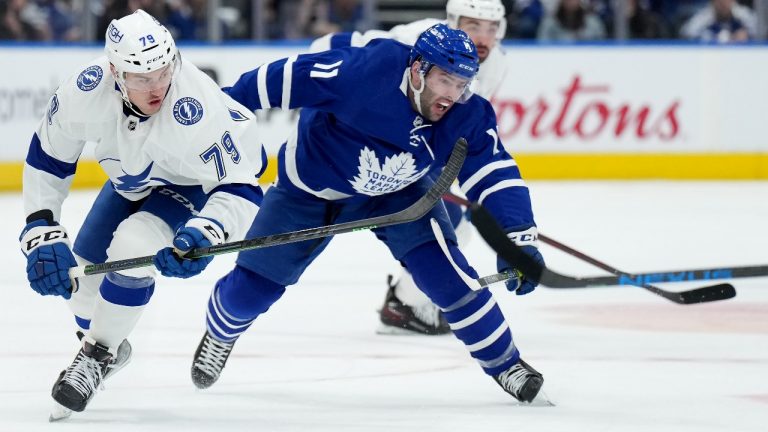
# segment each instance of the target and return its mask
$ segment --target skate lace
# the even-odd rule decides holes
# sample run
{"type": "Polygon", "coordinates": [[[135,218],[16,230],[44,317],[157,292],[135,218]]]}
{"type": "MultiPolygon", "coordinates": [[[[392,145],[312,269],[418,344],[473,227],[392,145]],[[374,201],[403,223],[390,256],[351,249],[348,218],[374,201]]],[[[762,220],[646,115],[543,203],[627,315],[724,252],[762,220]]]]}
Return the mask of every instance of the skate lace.
{"type": "Polygon", "coordinates": [[[412,310],[414,314],[418,319],[427,324],[433,327],[438,327],[440,324],[440,311],[434,304],[427,303],[427,304],[416,306],[412,306],[412,310]]]}
{"type": "Polygon", "coordinates": [[[517,394],[519,394],[519,392],[528,380],[531,375],[524,367],[519,364],[516,364],[511,368],[503,372],[497,376],[498,381],[504,388],[517,394]]]}
{"type": "Polygon", "coordinates": [[[65,375],[62,380],[66,382],[79,393],[86,398],[91,394],[96,391],[97,387],[103,390],[102,377],[102,365],[95,359],[86,355],[81,351],[72,364],[68,367],[65,375]]]}
{"type": "Polygon", "coordinates": [[[208,374],[214,377],[218,377],[222,369],[228,355],[233,345],[218,341],[207,336],[201,349],[200,356],[194,361],[194,366],[208,374]]]}

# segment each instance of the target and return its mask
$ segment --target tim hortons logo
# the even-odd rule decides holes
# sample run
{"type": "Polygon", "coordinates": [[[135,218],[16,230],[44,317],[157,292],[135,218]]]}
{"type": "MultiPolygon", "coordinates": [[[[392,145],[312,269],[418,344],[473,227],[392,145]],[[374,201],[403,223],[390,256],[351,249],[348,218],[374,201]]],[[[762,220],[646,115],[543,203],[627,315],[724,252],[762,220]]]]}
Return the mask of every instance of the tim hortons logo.
{"type": "Polygon", "coordinates": [[[518,100],[493,98],[492,102],[496,110],[499,126],[499,134],[502,139],[508,139],[520,134],[536,139],[555,139],[574,138],[584,140],[590,140],[600,137],[647,139],[665,141],[672,141],[680,134],[679,108],[681,103],[679,99],[673,99],[666,103],[657,105],[653,103],[616,101],[617,97],[612,94],[610,86],[606,84],[588,85],[584,84],[580,75],[575,75],[567,87],[562,90],[559,97],[540,96],[530,103],[518,100]]]}

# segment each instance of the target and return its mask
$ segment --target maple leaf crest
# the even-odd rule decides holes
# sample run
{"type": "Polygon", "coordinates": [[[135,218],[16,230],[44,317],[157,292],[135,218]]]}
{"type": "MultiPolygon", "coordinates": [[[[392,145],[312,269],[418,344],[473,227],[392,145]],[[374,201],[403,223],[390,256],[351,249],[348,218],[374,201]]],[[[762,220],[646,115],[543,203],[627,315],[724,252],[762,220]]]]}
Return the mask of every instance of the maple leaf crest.
{"type": "Polygon", "coordinates": [[[412,154],[407,152],[403,152],[384,159],[383,167],[375,152],[366,147],[361,150],[359,158],[358,174],[349,182],[358,193],[373,196],[381,195],[399,190],[422,177],[428,171],[428,167],[420,171],[417,170],[412,154]]]}

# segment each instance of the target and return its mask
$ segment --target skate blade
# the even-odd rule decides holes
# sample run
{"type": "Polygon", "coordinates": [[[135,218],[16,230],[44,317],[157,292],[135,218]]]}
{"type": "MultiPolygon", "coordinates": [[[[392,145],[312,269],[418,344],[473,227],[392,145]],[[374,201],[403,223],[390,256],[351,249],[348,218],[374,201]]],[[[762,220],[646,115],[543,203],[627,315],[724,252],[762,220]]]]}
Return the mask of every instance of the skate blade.
{"type": "Polygon", "coordinates": [[[536,407],[555,407],[556,405],[548,396],[542,389],[533,400],[529,403],[522,402],[520,405],[524,405],[536,407]]]}
{"type": "Polygon", "coordinates": [[[396,336],[400,335],[407,336],[427,336],[431,337],[440,336],[445,336],[442,334],[432,335],[420,332],[415,330],[411,330],[399,327],[391,326],[384,324],[380,324],[376,330],[376,334],[381,335],[394,335],[396,336]]]}
{"type": "Polygon", "coordinates": [[[54,406],[49,416],[49,422],[55,422],[69,418],[72,415],[73,411],[65,407],[57,402],[54,402],[54,406]]]}

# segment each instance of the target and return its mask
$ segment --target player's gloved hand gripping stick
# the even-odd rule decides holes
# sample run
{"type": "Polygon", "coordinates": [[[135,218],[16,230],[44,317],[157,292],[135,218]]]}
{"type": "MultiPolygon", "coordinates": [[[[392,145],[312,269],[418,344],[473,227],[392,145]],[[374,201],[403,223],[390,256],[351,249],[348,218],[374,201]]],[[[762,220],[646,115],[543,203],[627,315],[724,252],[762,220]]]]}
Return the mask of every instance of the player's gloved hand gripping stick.
{"type": "MultiPolygon", "coordinates": [[[[414,221],[425,215],[448,191],[458,174],[466,157],[468,144],[464,138],[460,138],[456,142],[444,169],[430,189],[418,200],[410,206],[396,213],[360,220],[249,239],[205,247],[195,248],[185,254],[183,258],[197,258],[272,246],[314,239],[361,230],[365,230],[414,221]]],[[[69,272],[69,276],[74,279],[82,276],[123,270],[153,265],[154,255],[82,266],[72,267],[69,272]]]]}
{"type": "MultiPolygon", "coordinates": [[[[466,206],[469,210],[472,223],[484,239],[496,253],[519,270],[527,277],[538,281],[542,285],[552,288],[580,288],[615,285],[630,285],[639,287],[679,304],[693,304],[728,299],[736,295],[735,288],[730,284],[718,284],[681,292],[668,291],[637,278],[632,274],[623,272],[617,269],[541,234],[538,235],[542,241],[614,274],[614,276],[592,277],[574,277],[561,274],[551,270],[525,252],[510,239],[490,213],[481,205],[451,194],[446,194],[445,199],[466,206]]],[[[504,272],[479,279],[481,286],[509,279],[515,275],[504,272]]]]}

